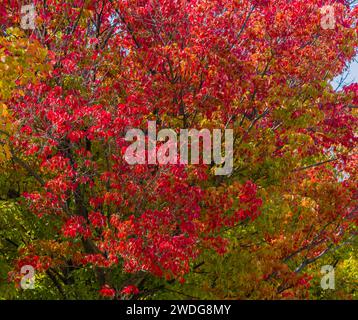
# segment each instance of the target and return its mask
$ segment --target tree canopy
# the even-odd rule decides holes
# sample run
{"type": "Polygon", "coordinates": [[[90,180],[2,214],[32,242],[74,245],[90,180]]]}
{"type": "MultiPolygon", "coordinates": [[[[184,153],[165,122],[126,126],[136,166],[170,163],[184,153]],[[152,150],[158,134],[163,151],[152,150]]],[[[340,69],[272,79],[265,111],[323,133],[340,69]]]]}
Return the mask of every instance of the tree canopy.
{"type": "Polygon", "coordinates": [[[21,29],[21,0],[3,0],[0,4],[0,72],[0,263],[1,269],[0,298],[13,299],[286,299],[357,298],[354,280],[357,276],[357,127],[358,83],[353,83],[337,91],[331,84],[333,79],[342,73],[357,54],[357,10],[346,1],[306,0],[173,0],[123,1],[101,0],[33,0],[36,16],[34,29],[21,29]],[[130,128],[145,129],[150,120],[155,121],[158,129],[232,129],[234,133],[234,171],[228,176],[215,176],[215,164],[186,165],[128,164],[123,155],[129,144],[124,137],[130,128]],[[336,269],[336,291],[324,291],[320,286],[321,268],[330,264],[336,269]],[[34,290],[20,289],[21,268],[26,265],[34,266],[36,273],[34,290]],[[332,19],[333,27],[324,28],[323,19],[332,19]],[[330,4],[334,17],[320,9],[330,4]]]}

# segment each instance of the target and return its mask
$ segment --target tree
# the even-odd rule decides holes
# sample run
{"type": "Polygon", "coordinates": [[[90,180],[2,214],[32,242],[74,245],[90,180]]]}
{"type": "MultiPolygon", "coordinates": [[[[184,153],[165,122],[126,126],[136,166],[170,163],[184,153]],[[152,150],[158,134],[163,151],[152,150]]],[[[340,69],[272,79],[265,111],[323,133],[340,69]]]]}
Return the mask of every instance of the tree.
{"type": "MultiPolygon", "coordinates": [[[[41,48],[41,62],[35,70],[19,61],[29,81],[7,80],[12,89],[8,103],[15,130],[7,135],[8,150],[29,181],[20,206],[36,222],[31,239],[21,244],[11,277],[18,280],[20,267],[31,264],[64,299],[84,295],[80,287],[88,283],[95,296],[127,298],[163,297],[169,294],[189,296],[193,285],[199,288],[198,296],[205,298],[269,298],[306,297],[311,276],[306,270],[320,258],[324,258],[351,243],[356,233],[356,200],[355,109],[358,97],[358,85],[354,84],[339,92],[334,91],[329,82],[354,58],[357,46],[356,11],[344,1],[300,0],[289,1],[206,1],[162,0],[141,2],[135,1],[50,0],[36,2],[36,29],[24,31],[31,48],[41,48]],[[129,128],[146,128],[147,120],[155,120],[159,128],[171,128],[177,131],[187,128],[230,128],[234,130],[234,170],[231,176],[214,176],[214,165],[128,165],[123,156],[128,144],[124,137],[129,128]],[[334,11],[335,24],[332,29],[322,28],[320,7],[330,3],[334,11]]],[[[17,7],[10,1],[0,8],[11,17],[7,22],[9,28],[19,22],[17,7]]],[[[16,49],[22,47],[6,32],[3,39],[16,49]]],[[[1,49],[7,60],[17,53],[1,49]]]]}

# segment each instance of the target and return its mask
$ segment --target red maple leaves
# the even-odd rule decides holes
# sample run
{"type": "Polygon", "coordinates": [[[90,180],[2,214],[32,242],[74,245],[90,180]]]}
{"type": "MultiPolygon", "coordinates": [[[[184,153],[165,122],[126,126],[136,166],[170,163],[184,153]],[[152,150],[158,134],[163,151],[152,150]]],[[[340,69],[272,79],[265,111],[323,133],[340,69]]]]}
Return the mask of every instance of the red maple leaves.
{"type": "MultiPolygon", "coordinates": [[[[354,16],[347,14],[348,6],[337,5],[337,29],[322,31],[319,25],[319,7],[327,2],[319,0],[271,1],[160,1],[138,6],[136,1],[47,1],[47,6],[37,6],[39,23],[44,28],[30,34],[30,40],[37,40],[47,51],[46,75],[27,85],[16,84],[22,89],[12,95],[11,108],[18,130],[11,139],[14,150],[30,163],[24,167],[34,185],[24,194],[29,209],[45,223],[55,221],[54,233],[59,242],[82,243],[84,247],[71,257],[78,266],[89,265],[107,268],[120,265],[127,274],[143,272],[168,279],[182,279],[190,270],[192,262],[208,247],[222,254],[226,252],[229,242],[224,232],[244,222],[252,222],[260,217],[263,201],[260,189],[274,183],[259,171],[249,159],[255,159],[265,169],[271,159],[283,159],[289,152],[300,163],[311,157],[321,157],[332,145],[351,150],[357,142],[355,131],[356,118],[350,111],[357,102],[357,84],[345,88],[344,96],[322,88],[322,79],[341,72],[346,62],[354,56],[354,51],[346,48],[345,40],[354,33],[345,29],[352,24],[354,16]],[[122,158],[126,147],[125,134],[129,128],[144,128],[147,119],[156,120],[162,128],[233,127],[236,131],[236,167],[233,176],[225,180],[211,177],[212,166],[146,165],[131,166],[122,158]],[[294,134],[304,134],[313,141],[309,147],[302,145],[289,149],[294,134]],[[310,114],[310,104],[320,110],[310,114]],[[271,144],[270,149],[264,150],[265,139],[271,144]],[[244,175],[239,176],[242,168],[246,170],[244,175]]],[[[101,283],[100,295],[114,298],[117,291],[101,283]]],[[[124,295],[139,294],[137,286],[127,286],[120,292],[124,295]]],[[[350,159],[345,151],[336,155],[348,167],[350,159]]],[[[0,17],[12,7],[0,5],[0,17]]],[[[37,258],[29,255],[28,262],[37,264],[37,258]]],[[[303,277],[297,285],[308,286],[303,277]]],[[[312,180],[319,179],[313,171],[312,180]]]]}

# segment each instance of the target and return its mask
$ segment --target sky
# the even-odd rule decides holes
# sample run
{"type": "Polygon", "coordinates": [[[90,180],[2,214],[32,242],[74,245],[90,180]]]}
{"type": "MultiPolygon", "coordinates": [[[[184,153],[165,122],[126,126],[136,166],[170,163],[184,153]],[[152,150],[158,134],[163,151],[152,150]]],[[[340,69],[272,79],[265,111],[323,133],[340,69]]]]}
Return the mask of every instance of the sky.
{"type": "MultiPolygon", "coordinates": [[[[358,82],[358,55],[357,55],[350,65],[348,71],[344,73],[343,73],[343,77],[347,76],[347,77],[344,82],[339,89],[345,85],[348,85],[355,82],[358,82]]],[[[334,79],[332,84],[335,89],[339,84],[342,77],[342,76],[340,76],[334,79]]],[[[358,5],[358,1],[352,1],[351,6],[354,7],[358,5]]]]}
{"type": "MultiPolygon", "coordinates": [[[[358,82],[358,55],[357,55],[350,65],[348,71],[343,74],[344,77],[347,76],[342,86],[352,84],[350,83],[358,82]]],[[[336,88],[339,84],[342,76],[340,76],[333,80],[333,87],[336,88]]],[[[354,7],[358,5],[358,1],[352,1],[351,6],[354,7]]]]}
{"type": "Polygon", "coordinates": [[[343,88],[341,87],[355,82],[358,82],[358,55],[352,62],[347,72],[344,72],[343,75],[336,77],[333,82],[333,87],[336,88],[339,84],[342,77],[347,77],[344,82],[339,89],[343,88]]]}

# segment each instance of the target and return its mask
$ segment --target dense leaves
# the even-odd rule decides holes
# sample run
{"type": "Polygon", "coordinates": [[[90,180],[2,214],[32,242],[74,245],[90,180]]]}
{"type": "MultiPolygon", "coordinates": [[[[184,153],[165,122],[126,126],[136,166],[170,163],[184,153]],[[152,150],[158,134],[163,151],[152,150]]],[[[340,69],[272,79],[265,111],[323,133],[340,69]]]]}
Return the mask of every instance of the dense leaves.
{"type": "Polygon", "coordinates": [[[353,297],[352,276],[357,273],[353,250],[357,225],[356,154],[356,108],[358,101],[358,84],[353,84],[335,92],[330,83],[355,56],[357,47],[357,11],[344,1],[303,0],[283,1],[159,0],[155,1],[63,0],[34,1],[37,13],[35,30],[19,30],[20,10],[18,1],[1,1],[0,69],[3,75],[0,84],[1,121],[0,152],[1,174],[16,182],[19,186],[15,197],[5,196],[0,207],[2,220],[0,224],[4,262],[10,268],[8,278],[18,284],[22,265],[32,265],[36,270],[36,290],[12,291],[6,297],[45,298],[202,298],[245,299],[320,298],[323,293],[319,288],[320,265],[335,264],[349,285],[338,288],[335,297],[353,297]],[[230,176],[214,176],[215,165],[129,165],[124,158],[126,147],[125,134],[130,127],[146,129],[148,120],[155,120],[159,128],[234,129],[234,170],[230,176]],[[322,29],[320,8],[328,4],[334,7],[335,25],[333,29],[322,29]]]}

